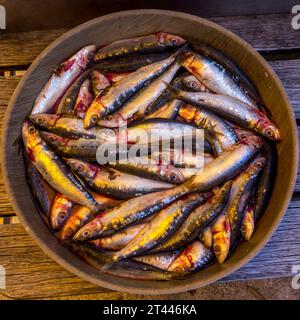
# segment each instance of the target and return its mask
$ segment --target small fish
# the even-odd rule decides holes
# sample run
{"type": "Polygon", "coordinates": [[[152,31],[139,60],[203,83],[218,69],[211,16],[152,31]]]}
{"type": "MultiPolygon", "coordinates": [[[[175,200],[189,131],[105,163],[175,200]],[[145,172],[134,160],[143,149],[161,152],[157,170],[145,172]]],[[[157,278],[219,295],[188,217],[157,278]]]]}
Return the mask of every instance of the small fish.
{"type": "Polygon", "coordinates": [[[54,133],[41,131],[40,134],[42,138],[58,155],[69,158],[78,158],[91,161],[96,161],[97,148],[102,144],[101,140],[95,139],[86,139],[82,138],[74,139],[68,139],[55,134],[54,133]]]}
{"type": "Polygon", "coordinates": [[[171,264],[176,258],[178,256],[179,252],[171,252],[167,253],[151,254],[150,254],[142,256],[134,257],[133,260],[144,264],[153,266],[162,270],[163,270],[167,271],[171,264]]]}
{"type": "Polygon", "coordinates": [[[83,83],[88,77],[91,71],[91,69],[89,68],[83,72],[66,91],[62,98],[60,100],[57,106],[55,114],[68,114],[73,113],[75,104],[76,102],[79,91],[83,83]]]}
{"type": "Polygon", "coordinates": [[[44,114],[35,114],[28,117],[31,122],[41,128],[65,137],[72,139],[81,138],[92,139],[96,139],[101,129],[96,127],[97,128],[92,128],[88,130],[84,128],[83,124],[83,120],[78,118],[73,115],[44,114]]]}
{"type": "Polygon", "coordinates": [[[190,105],[182,105],[179,111],[179,115],[189,123],[192,123],[205,129],[212,132],[211,134],[216,138],[221,146],[222,150],[224,151],[228,149],[234,144],[238,141],[234,131],[228,123],[218,116],[213,113],[203,109],[194,107],[190,105]]]}
{"type": "Polygon", "coordinates": [[[99,70],[95,69],[91,72],[91,73],[90,77],[92,85],[92,88],[94,96],[98,96],[99,94],[103,92],[103,90],[110,86],[111,83],[110,82],[108,78],[102,73],[99,70]]]}
{"type": "Polygon", "coordinates": [[[124,173],[111,168],[92,164],[78,159],[68,158],[66,161],[73,171],[94,191],[109,196],[114,196],[120,199],[126,199],[144,194],[170,188],[174,185],[165,182],[148,179],[124,173]]]}
{"type": "Polygon", "coordinates": [[[206,191],[231,179],[241,173],[250,162],[258,153],[262,147],[262,140],[256,136],[248,137],[248,140],[236,143],[231,149],[222,153],[212,161],[205,165],[205,169],[200,171],[182,184],[182,187],[188,189],[190,192],[195,191],[206,191]]]}
{"type": "Polygon", "coordinates": [[[181,183],[186,180],[186,179],[181,172],[179,168],[177,168],[170,164],[152,163],[149,158],[140,158],[139,161],[136,158],[134,162],[130,158],[126,163],[122,162],[110,163],[109,166],[121,171],[147,178],[165,181],[177,184],[181,183]]]}
{"type": "Polygon", "coordinates": [[[264,141],[264,147],[263,154],[266,159],[266,162],[263,170],[260,175],[256,189],[255,199],[253,204],[254,218],[256,222],[264,211],[268,203],[270,197],[272,193],[274,182],[276,175],[277,161],[278,161],[277,157],[276,146],[268,141],[264,141]]]}
{"type": "Polygon", "coordinates": [[[28,160],[27,163],[27,172],[28,182],[31,188],[34,198],[36,201],[43,214],[47,217],[49,217],[52,204],[55,197],[55,192],[43,178],[33,164],[28,160]]]}
{"type": "Polygon", "coordinates": [[[219,94],[227,95],[239,100],[257,109],[256,100],[252,98],[244,88],[236,82],[232,75],[222,66],[215,61],[207,57],[202,56],[196,53],[190,52],[186,54],[186,57],[182,64],[186,69],[190,72],[202,83],[213,92],[219,94]]]}
{"type": "Polygon", "coordinates": [[[76,102],[74,108],[74,112],[79,118],[83,119],[88,108],[92,102],[93,100],[92,84],[90,79],[86,79],[83,83],[79,91],[76,102]]]}
{"type": "Polygon", "coordinates": [[[178,199],[185,194],[187,194],[187,190],[183,189],[180,184],[178,187],[145,195],[127,200],[113,208],[100,214],[92,221],[80,229],[75,235],[73,239],[77,241],[83,241],[96,239],[106,233],[115,232],[128,226],[142,221],[146,218],[151,216],[166,207],[170,204],[178,199]]]}
{"type": "Polygon", "coordinates": [[[118,263],[110,264],[110,255],[104,252],[101,252],[91,244],[82,243],[74,245],[73,243],[69,243],[69,248],[73,251],[95,269],[102,273],[120,277],[132,279],[137,280],[167,280],[179,278],[178,275],[163,271],[149,265],[147,266],[143,264],[128,260],[129,261],[122,261],[118,263]]]}
{"type": "Polygon", "coordinates": [[[74,202],[70,201],[68,198],[61,194],[57,193],[52,205],[50,215],[50,221],[52,229],[56,231],[60,230],[71,214],[73,206],[74,206],[74,202]]]}
{"type": "Polygon", "coordinates": [[[207,264],[211,262],[213,258],[213,254],[210,248],[206,248],[199,240],[195,240],[187,246],[172,263],[168,269],[169,272],[180,273],[188,273],[195,272],[207,266],[207,264]]]}
{"type": "Polygon", "coordinates": [[[147,119],[151,119],[155,118],[168,119],[174,119],[178,113],[179,110],[182,104],[183,103],[179,100],[175,99],[168,102],[164,105],[155,111],[149,114],[144,118],[147,119]]]}
{"type": "Polygon", "coordinates": [[[226,210],[226,214],[229,220],[231,228],[231,248],[235,245],[239,235],[242,224],[243,216],[252,191],[254,187],[258,177],[263,168],[265,164],[266,159],[263,157],[258,157],[251,162],[250,165],[233,180],[232,187],[229,195],[228,204],[226,210]]]}
{"type": "MultiPolygon", "coordinates": [[[[165,59],[170,56],[170,52],[164,52],[160,53],[142,54],[138,54],[127,56],[121,57],[115,60],[104,60],[99,62],[95,64],[95,68],[106,75],[108,77],[108,74],[125,73],[136,71],[136,70],[145,66],[165,59]]],[[[110,78],[108,78],[111,82],[115,82],[110,78]]]]}
{"type": "Polygon", "coordinates": [[[219,50],[208,45],[203,43],[198,45],[194,46],[196,52],[198,52],[204,56],[216,61],[220,65],[227,69],[227,71],[231,73],[231,75],[236,82],[243,87],[247,94],[251,95],[254,100],[259,100],[260,98],[257,89],[244,72],[236,63],[223,52],[219,51],[219,50]]]}
{"type": "Polygon", "coordinates": [[[246,208],[242,221],[241,232],[245,240],[250,240],[254,232],[254,225],[255,223],[254,218],[254,214],[253,209],[252,207],[248,205],[246,208]]]}
{"type": "Polygon", "coordinates": [[[214,253],[218,262],[218,263],[222,264],[226,259],[229,253],[230,246],[231,232],[230,223],[228,217],[223,212],[216,220],[212,226],[213,248],[214,253]]]}
{"type": "Polygon", "coordinates": [[[107,236],[94,240],[91,241],[95,246],[104,250],[113,251],[117,251],[122,249],[132,241],[137,235],[145,226],[147,224],[144,223],[131,226],[112,235],[107,236]]]}
{"type": "Polygon", "coordinates": [[[149,53],[160,52],[164,51],[168,49],[177,48],[185,44],[186,40],[179,36],[162,32],[156,33],[145,36],[133,38],[118,40],[113,42],[98,49],[95,55],[94,59],[95,63],[105,59],[113,59],[137,53],[141,54],[149,53]]]}
{"type": "Polygon", "coordinates": [[[194,209],[190,213],[183,222],[175,233],[166,241],[152,250],[151,253],[155,253],[162,252],[172,251],[181,247],[198,237],[199,233],[211,223],[223,210],[226,204],[231,185],[231,181],[225,184],[224,186],[213,191],[214,195],[203,204],[194,209]]]}
{"type": "Polygon", "coordinates": [[[176,57],[178,53],[177,53],[162,61],[156,62],[150,65],[141,68],[131,73],[116,84],[109,87],[99,96],[93,101],[86,114],[84,120],[84,124],[85,128],[90,128],[96,125],[100,119],[113,112],[120,108],[123,103],[124,103],[137,93],[144,85],[158,76],[164,72],[174,62],[176,57]]]}
{"type": "Polygon", "coordinates": [[[148,106],[154,101],[163,93],[166,88],[164,82],[170,83],[180,66],[177,62],[157,78],[147,85],[142,89],[131,99],[126,103],[116,112],[98,121],[98,125],[108,127],[118,127],[125,123],[129,124],[130,122],[138,120],[144,117],[146,111],[148,106]]]}
{"type": "Polygon", "coordinates": [[[96,49],[96,45],[91,45],[85,47],[81,49],[74,55],[70,58],[59,65],[54,71],[51,77],[46,84],[39,94],[35,101],[31,114],[45,113],[52,109],[55,105],[59,99],[72,84],[76,79],[80,75],[90,62],[94,55],[96,49]]]}
{"type": "Polygon", "coordinates": [[[70,200],[87,207],[95,213],[98,209],[98,205],[92,196],[83,185],[69,169],[65,163],[53,152],[41,138],[38,130],[31,124],[27,121],[24,121],[22,129],[22,135],[26,153],[33,164],[42,176],[52,188],[63,194],[70,200]]]}
{"type": "Polygon", "coordinates": [[[208,193],[195,193],[184,197],[174,202],[164,209],[161,210],[138,234],[128,245],[113,255],[113,260],[117,261],[136,256],[148,251],[167,240],[180,226],[189,213],[198,205],[207,199],[212,194],[208,193]]]}
{"type": "Polygon", "coordinates": [[[188,91],[199,92],[199,91],[204,92],[211,92],[211,91],[193,75],[189,75],[182,78],[182,82],[185,87],[188,91]]]}
{"type": "MultiPolygon", "coordinates": [[[[72,213],[65,223],[59,233],[59,238],[63,240],[71,240],[78,230],[90,221],[95,217],[92,211],[86,207],[77,205],[73,207],[72,213]]],[[[109,198],[95,193],[91,193],[97,202],[99,206],[99,211],[108,209],[116,205],[121,202],[115,199],[109,198]]]]}
{"type": "Polygon", "coordinates": [[[174,98],[183,100],[189,103],[197,105],[209,111],[213,112],[227,120],[249,130],[253,131],[258,134],[263,136],[270,140],[280,141],[280,133],[277,127],[265,114],[245,103],[232,97],[221,94],[215,94],[203,92],[188,92],[176,89],[166,84],[172,93],[174,98]]]}
{"type": "Polygon", "coordinates": [[[213,241],[212,228],[209,226],[207,226],[199,235],[199,240],[208,248],[212,248],[213,241]]]}

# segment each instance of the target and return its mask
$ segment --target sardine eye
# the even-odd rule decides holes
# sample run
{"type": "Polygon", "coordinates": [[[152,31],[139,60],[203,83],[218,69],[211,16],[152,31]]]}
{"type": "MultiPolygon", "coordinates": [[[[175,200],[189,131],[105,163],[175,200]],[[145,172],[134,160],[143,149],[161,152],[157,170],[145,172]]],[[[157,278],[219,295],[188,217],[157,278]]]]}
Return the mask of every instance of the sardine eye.
{"type": "Polygon", "coordinates": [[[172,44],[176,45],[178,42],[176,38],[171,38],[170,41],[172,44]]]}
{"type": "Polygon", "coordinates": [[[56,141],[56,137],[52,136],[48,136],[50,137],[48,138],[50,142],[55,142],[56,141]]]}
{"type": "Polygon", "coordinates": [[[59,220],[62,221],[65,219],[66,215],[66,213],[64,212],[60,212],[58,216],[59,220]]]}
{"type": "Polygon", "coordinates": [[[36,128],[34,126],[30,126],[28,129],[28,131],[31,135],[32,134],[36,132],[36,128]]]}
{"type": "Polygon", "coordinates": [[[190,81],[189,85],[190,85],[191,88],[196,88],[197,87],[197,83],[194,81],[190,81]]]}
{"type": "Polygon", "coordinates": [[[268,137],[272,137],[273,133],[272,129],[268,128],[269,129],[266,129],[265,133],[268,137]]]}
{"type": "Polygon", "coordinates": [[[90,231],[87,229],[83,231],[82,236],[85,238],[89,236],[90,235],[90,231]]]}
{"type": "Polygon", "coordinates": [[[98,121],[98,116],[97,115],[93,115],[91,118],[91,122],[92,124],[96,124],[98,121]]]}
{"type": "Polygon", "coordinates": [[[36,119],[36,123],[40,124],[44,122],[44,118],[42,117],[37,117],[36,119]]]}
{"type": "Polygon", "coordinates": [[[88,60],[91,60],[93,58],[94,54],[93,52],[89,52],[87,56],[88,56],[88,60]]]}
{"type": "Polygon", "coordinates": [[[177,180],[177,177],[175,173],[171,173],[170,176],[170,181],[173,182],[177,180]]]}
{"type": "Polygon", "coordinates": [[[76,167],[78,171],[83,171],[84,170],[84,166],[80,164],[79,163],[76,167]]]}
{"type": "Polygon", "coordinates": [[[73,235],[73,231],[72,228],[68,227],[70,228],[66,228],[68,229],[65,231],[67,236],[69,237],[73,235]]]}

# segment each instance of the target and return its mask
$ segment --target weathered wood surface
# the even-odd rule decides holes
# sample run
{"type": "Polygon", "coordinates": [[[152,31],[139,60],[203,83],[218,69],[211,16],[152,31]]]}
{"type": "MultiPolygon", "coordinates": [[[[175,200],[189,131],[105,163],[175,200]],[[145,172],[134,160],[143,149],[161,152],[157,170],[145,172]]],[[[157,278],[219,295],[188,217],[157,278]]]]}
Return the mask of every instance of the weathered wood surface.
{"type": "MultiPolygon", "coordinates": [[[[109,299],[120,298],[120,294],[95,286],[73,275],[57,264],[50,258],[38,247],[20,224],[0,225],[0,264],[5,267],[7,280],[6,286],[7,290],[0,290],[0,298],[10,298],[14,299],[19,298],[27,299],[52,298],[61,298],[72,295],[74,297],[94,295],[98,298],[103,299],[109,299]]],[[[300,216],[298,213],[300,209],[300,200],[295,200],[291,204],[283,220],[278,229],[261,253],[245,266],[230,276],[221,281],[234,280],[246,280],[262,278],[281,277],[292,276],[292,266],[300,263],[300,254],[299,250],[300,240],[300,235],[299,231],[300,223],[300,216]]]]}
{"type": "MultiPolygon", "coordinates": [[[[218,17],[209,19],[223,26],[241,37],[258,50],[263,52],[283,50],[300,49],[300,40],[299,33],[291,27],[292,14],[273,14],[271,15],[258,15],[227,17],[218,17]]],[[[54,30],[35,31],[5,34],[0,36],[0,53],[1,51],[0,67],[29,65],[38,54],[49,44],[69,29],[56,29],[54,30]]]]}

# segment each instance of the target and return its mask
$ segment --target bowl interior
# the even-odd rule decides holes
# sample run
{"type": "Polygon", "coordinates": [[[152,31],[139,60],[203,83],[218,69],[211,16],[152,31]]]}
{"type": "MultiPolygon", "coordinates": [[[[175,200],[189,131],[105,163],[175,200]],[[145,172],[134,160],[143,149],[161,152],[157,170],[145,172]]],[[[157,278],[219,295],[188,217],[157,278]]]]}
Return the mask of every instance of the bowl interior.
{"type": "Polygon", "coordinates": [[[159,294],[174,293],[194,289],[215,281],[229,274],[239,268],[257,254],[269,238],[284,214],[291,197],[295,181],[297,166],[297,132],[292,110],[287,97],[277,77],[269,66],[255,50],[242,40],[227,30],[208,21],[191,15],[176,12],[156,10],[134,10],[110,15],[92,20],[72,30],[58,39],[43,52],[34,62],[18,86],[11,101],[7,114],[3,134],[3,157],[2,162],[4,179],[9,190],[14,208],[26,229],[52,258],[74,273],[98,285],[115,290],[146,294],[159,294]],[[277,146],[278,154],[278,167],[274,190],[270,202],[264,215],[257,226],[255,234],[249,242],[243,242],[223,265],[214,264],[206,269],[190,276],[183,280],[170,281],[166,282],[130,280],[101,274],[88,265],[68,250],[60,245],[41,219],[37,215],[26,180],[22,156],[17,153],[17,148],[12,144],[20,134],[23,121],[31,109],[35,98],[50,76],[53,66],[65,59],[81,47],[91,43],[101,45],[115,40],[147,34],[160,31],[164,31],[180,35],[193,42],[205,42],[223,51],[234,59],[256,85],[265,103],[272,112],[274,121],[278,124],[282,137],[282,142],[277,146]]]}

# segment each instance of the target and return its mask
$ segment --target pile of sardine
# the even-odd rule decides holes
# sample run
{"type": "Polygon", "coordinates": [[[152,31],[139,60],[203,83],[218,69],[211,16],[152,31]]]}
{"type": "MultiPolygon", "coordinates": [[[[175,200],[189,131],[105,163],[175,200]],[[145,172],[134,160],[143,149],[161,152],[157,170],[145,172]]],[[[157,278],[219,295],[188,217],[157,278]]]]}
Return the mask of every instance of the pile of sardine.
{"type": "MultiPolygon", "coordinates": [[[[256,88],[242,70],[225,54],[205,44],[192,44],[179,36],[161,32],[145,36],[117,41],[98,48],[94,45],[88,45],[54,68],[52,75],[35,100],[32,112],[23,123],[22,134],[28,179],[38,211],[60,242],[98,270],[122,277],[163,280],[178,278],[205,268],[215,261],[222,264],[241,241],[250,239],[257,223],[267,204],[271,191],[276,168],[276,142],[280,141],[280,131],[271,119],[271,113],[263,103],[256,88]],[[157,162],[149,164],[115,161],[102,164],[97,163],[97,150],[104,144],[114,141],[117,146],[115,152],[119,158],[129,153],[129,147],[144,144],[135,138],[143,133],[160,132],[163,138],[166,132],[176,132],[175,139],[181,139],[187,129],[192,129],[195,134],[199,131],[204,132],[204,144],[202,153],[198,158],[193,155],[193,145],[190,151],[174,150],[174,145],[168,149],[152,151],[146,143],[144,157],[154,157],[157,162]],[[168,154],[173,154],[168,164],[161,160],[168,154]],[[184,161],[179,160],[183,151],[184,161]]],[[[153,135],[151,142],[162,142],[161,137],[153,135]]]]}

